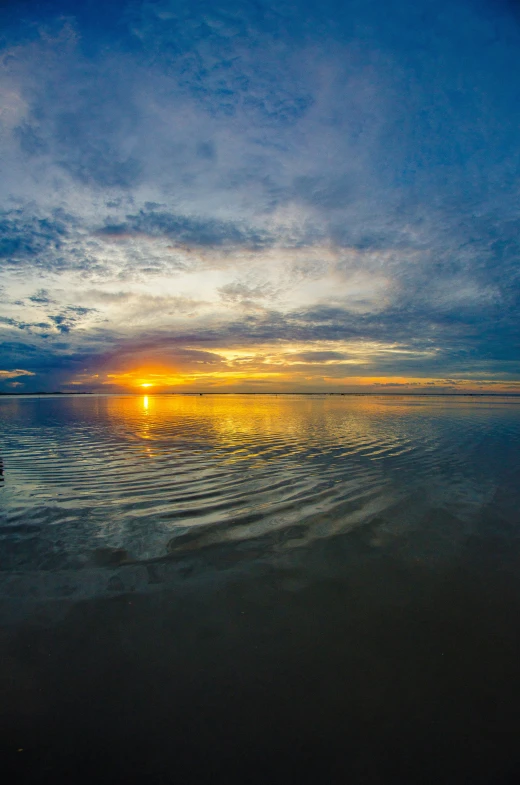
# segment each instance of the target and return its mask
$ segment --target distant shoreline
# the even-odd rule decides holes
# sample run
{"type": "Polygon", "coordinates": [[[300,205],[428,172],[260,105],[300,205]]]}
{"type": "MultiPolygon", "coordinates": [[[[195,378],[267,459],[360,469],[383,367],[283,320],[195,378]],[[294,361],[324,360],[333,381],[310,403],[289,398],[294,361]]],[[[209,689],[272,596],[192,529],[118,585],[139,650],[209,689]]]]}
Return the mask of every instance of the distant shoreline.
{"type": "Polygon", "coordinates": [[[19,392],[15,393],[5,392],[0,392],[0,396],[13,398],[24,397],[79,396],[121,397],[166,396],[200,397],[207,396],[300,396],[371,397],[453,397],[492,397],[501,398],[505,397],[520,398],[520,393],[434,393],[412,392],[286,392],[225,392],[221,391],[187,392],[106,392],[69,392],[59,391],[47,392],[39,391],[37,392],[19,392]]]}

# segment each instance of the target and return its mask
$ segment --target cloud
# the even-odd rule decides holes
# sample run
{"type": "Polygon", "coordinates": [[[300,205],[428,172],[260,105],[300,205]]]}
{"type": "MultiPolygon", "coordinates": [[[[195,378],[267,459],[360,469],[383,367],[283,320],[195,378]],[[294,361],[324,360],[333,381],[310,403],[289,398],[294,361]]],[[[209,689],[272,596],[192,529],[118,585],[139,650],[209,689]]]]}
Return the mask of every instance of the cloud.
{"type": "Polygon", "coordinates": [[[178,243],[182,246],[200,248],[228,246],[242,246],[255,249],[264,246],[270,239],[265,232],[261,232],[234,221],[226,221],[210,218],[206,219],[149,210],[142,210],[136,214],[127,216],[127,220],[120,224],[107,224],[98,232],[100,236],[115,239],[119,237],[138,236],[165,237],[178,243]]]}
{"type": "Polygon", "coordinates": [[[422,371],[448,380],[457,369],[511,377],[519,372],[520,222],[517,214],[520,110],[512,75],[520,67],[520,28],[508,4],[369,0],[365,3],[306,2],[299,5],[168,0],[118,3],[115,10],[96,2],[74,5],[62,1],[26,7],[23,15],[6,10],[0,81],[5,131],[0,141],[4,192],[0,222],[1,350],[12,367],[20,365],[62,382],[81,366],[107,368],[129,346],[177,361],[175,351],[255,349],[263,345],[287,345],[292,360],[310,366],[348,364],[352,358],[342,348],[347,341],[366,347],[366,367],[386,372],[422,371]]]}
{"type": "Polygon", "coordinates": [[[276,289],[269,283],[258,284],[253,286],[240,282],[235,282],[219,287],[217,291],[223,301],[233,303],[239,303],[243,305],[248,305],[260,300],[270,299],[276,296],[276,289]]]}
{"type": "Polygon", "coordinates": [[[40,305],[46,305],[53,304],[55,301],[50,298],[46,289],[39,289],[35,294],[29,297],[29,301],[35,304],[40,305]]]}
{"type": "MultiPolygon", "coordinates": [[[[47,321],[33,322],[23,321],[10,317],[6,317],[0,316],[0,324],[33,334],[41,335],[41,337],[48,338],[54,331],[61,334],[65,333],[69,333],[71,329],[77,326],[82,322],[84,317],[91,314],[97,313],[97,309],[78,306],[68,306],[61,309],[62,312],[46,315],[47,321]]],[[[46,296],[37,295],[35,305],[41,307],[51,305],[54,301],[46,296]]]]}
{"type": "Polygon", "coordinates": [[[0,217],[0,259],[4,260],[3,264],[15,264],[22,259],[30,259],[38,266],[41,255],[49,252],[53,254],[54,258],[59,257],[67,233],[70,217],[58,210],[54,211],[51,217],[39,218],[23,209],[19,209],[4,211],[0,217]]]}
{"type": "Polygon", "coordinates": [[[36,375],[33,372],[21,369],[15,369],[13,370],[0,370],[0,380],[4,380],[26,376],[32,376],[36,375]]]}
{"type": "MultiPolygon", "coordinates": [[[[256,6],[247,2],[238,7],[225,3],[204,3],[196,8],[187,2],[134,5],[128,17],[130,30],[139,42],[142,51],[167,70],[174,69],[180,87],[189,94],[212,115],[228,117],[242,111],[250,116],[253,122],[267,124],[274,122],[292,124],[301,116],[312,102],[312,97],[294,67],[294,52],[289,42],[284,42],[277,33],[277,25],[272,21],[281,22],[286,14],[280,6],[274,9],[267,4],[256,6]]],[[[287,20],[294,24],[294,17],[287,20]]]]}
{"type": "Polygon", "coordinates": [[[47,322],[29,322],[19,321],[13,318],[0,316],[0,323],[23,331],[33,332],[36,330],[45,332],[45,331],[53,326],[47,322]]]}
{"type": "Polygon", "coordinates": [[[340,362],[348,359],[349,355],[342,352],[334,351],[309,351],[305,352],[295,353],[290,355],[290,360],[313,364],[314,363],[319,363],[340,362]]]}

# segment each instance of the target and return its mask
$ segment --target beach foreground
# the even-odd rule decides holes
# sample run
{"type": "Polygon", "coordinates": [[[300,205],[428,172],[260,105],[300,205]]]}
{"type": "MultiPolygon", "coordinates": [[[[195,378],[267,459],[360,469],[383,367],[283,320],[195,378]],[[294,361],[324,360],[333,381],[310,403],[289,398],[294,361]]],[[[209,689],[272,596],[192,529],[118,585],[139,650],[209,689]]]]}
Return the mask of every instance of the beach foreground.
{"type": "MultiPolygon", "coordinates": [[[[490,403],[486,417],[477,404],[463,410],[460,403],[419,412],[436,446],[437,463],[419,442],[405,478],[398,447],[383,472],[373,458],[350,452],[339,468],[351,479],[361,463],[370,478],[371,460],[383,479],[385,506],[359,494],[346,500],[346,485],[321,512],[300,499],[300,525],[291,519],[276,527],[269,516],[233,525],[229,518],[190,532],[184,517],[178,531],[172,526],[160,553],[136,556],[137,534],[125,534],[124,517],[105,508],[106,530],[120,532],[92,549],[84,516],[56,523],[61,503],[49,505],[47,528],[62,529],[62,546],[54,533],[54,566],[39,562],[46,554],[15,518],[28,469],[16,458],[14,440],[26,411],[14,421],[6,461],[6,518],[2,531],[10,560],[0,575],[1,732],[3,765],[12,782],[237,783],[514,783],[520,776],[520,627],[520,542],[518,538],[516,469],[510,439],[520,423],[515,404],[490,403]],[[445,447],[454,418],[459,425],[452,453],[445,447]],[[453,462],[461,450],[467,450],[457,478],[453,462]],[[502,456],[488,465],[489,455],[502,456]]],[[[317,401],[307,412],[307,420],[334,421],[337,430],[346,416],[371,419],[383,434],[398,426],[403,434],[420,415],[407,404],[370,404],[370,409],[317,401]]],[[[304,462],[300,450],[311,449],[303,436],[294,471],[306,466],[300,482],[327,477],[327,463],[304,462]]],[[[26,493],[24,515],[41,515],[45,481],[37,490],[33,459],[33,500],[26,493]]],[[[269,440],[284,409],[276,401],[270,410],[269,440]]],[[[256,426],[254,459],[258,461],[258,444],[267,442],[267,427],[256,426]]],[[[70,499],[70,485],[57,469],[57,480],[65,499],[70,499]]],[[[117,435],[118,420],[106,439],[128,438],[130,427],[117,435]]],[[[150,543],[142,543],[142,550],[158,548],[157,528],[150,543]]],[[[84,404],[92,429],[98,418],[84,404]]],[[[95,487],[83,499],[94,507],[95,487]]],[[[267,461],[287,460],[287,450],[267,461]]],[[[64,415],[51,414],[63,428],[64,415]]]]}

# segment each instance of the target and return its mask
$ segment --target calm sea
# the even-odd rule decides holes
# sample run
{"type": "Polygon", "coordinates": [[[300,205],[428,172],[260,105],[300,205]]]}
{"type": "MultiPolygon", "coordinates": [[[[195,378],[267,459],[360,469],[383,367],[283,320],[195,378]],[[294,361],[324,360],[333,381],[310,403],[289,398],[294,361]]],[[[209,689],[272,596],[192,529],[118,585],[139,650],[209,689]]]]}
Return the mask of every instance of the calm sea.
{"type": "Polygon", "coordinates": [[[190,783],[427,783],[520,783],[520,398],[356,396],[57,396],[0,398],[0,764],[13,782],[190,783]]]}

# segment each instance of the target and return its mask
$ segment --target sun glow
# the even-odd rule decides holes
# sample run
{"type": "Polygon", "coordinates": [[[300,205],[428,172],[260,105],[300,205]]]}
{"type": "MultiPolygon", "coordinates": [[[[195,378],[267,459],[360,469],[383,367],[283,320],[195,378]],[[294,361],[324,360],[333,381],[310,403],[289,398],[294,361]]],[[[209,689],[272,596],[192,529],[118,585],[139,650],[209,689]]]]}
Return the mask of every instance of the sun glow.
{"type": "Polygon", "coordinates": [[[437,349],[413,350],[399,344],[362,341],[346,342],[321,341],[312,343],[257,344],[253,347],[212,348],[211,352],[198,347],[185,349],[172,368],[164,362],[149,359],[133,369],[122,369],[102,374],[84,374],[69,382],[75,385],[93,384],[114,389],[137,393],[172,394],[210,391],[221,392],[325,392],[420,393],[518,392],[520,382],[506,382],[494,379],[438,378],[408,376],[401,374],[378,376],[374,372],[383,356],[390,365],[406,366],[408,360],[435,356],[437,349]]]}

